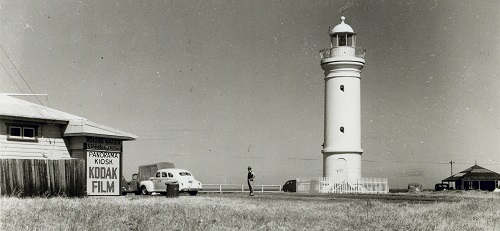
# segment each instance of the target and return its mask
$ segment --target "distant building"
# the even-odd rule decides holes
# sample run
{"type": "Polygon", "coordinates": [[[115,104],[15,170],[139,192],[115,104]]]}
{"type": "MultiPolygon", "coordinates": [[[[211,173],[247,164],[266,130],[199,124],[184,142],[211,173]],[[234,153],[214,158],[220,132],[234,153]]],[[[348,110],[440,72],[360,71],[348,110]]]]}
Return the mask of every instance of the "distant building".
{"type": "Polygon", "coordinates": [[[455,186],[455,189],[460,190],[485,190],[492,191],[499,186],[500,174],[497,173],[477,165],[473,166],[441,181],[444,183],[448,183],[455,186]]]}
{"type": "Polygon", "coordinates": [[[73,158],[84,159],[86,163],[85,171],[87,178],[87,195],[120,195],[120,177],[122,173],[122,165],[123,141],[135,140],[138,136],[89,121],[84,118],[23,100],[15,98],[6,94],[0,94],[0,159],[68,159],[73,158]]]}

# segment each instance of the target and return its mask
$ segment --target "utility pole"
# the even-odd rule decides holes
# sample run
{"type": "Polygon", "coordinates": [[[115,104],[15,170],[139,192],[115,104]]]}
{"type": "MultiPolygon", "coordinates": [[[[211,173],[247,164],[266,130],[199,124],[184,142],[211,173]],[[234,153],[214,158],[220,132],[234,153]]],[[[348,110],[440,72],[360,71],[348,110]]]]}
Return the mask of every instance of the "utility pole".
{"type": "Polygon", "coordinates": [[[453,163],[456,163],[453,161],[448,162],[450,163],[451,167],[451,176],[453,176],[453,163]]]}

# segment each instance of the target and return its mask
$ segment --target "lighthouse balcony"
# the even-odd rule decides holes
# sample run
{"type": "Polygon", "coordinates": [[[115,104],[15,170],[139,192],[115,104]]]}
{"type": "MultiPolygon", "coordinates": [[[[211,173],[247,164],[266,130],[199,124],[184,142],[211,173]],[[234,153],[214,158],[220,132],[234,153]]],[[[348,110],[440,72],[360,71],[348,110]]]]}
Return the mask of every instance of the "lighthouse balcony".
{"type": "Polygon", "coordinates": [[[365,50],[361,47],[338,46],[337,46],[335,47],[327,48],[320,50],[320,54],[322,61],[323,59],[336,58],[359,58],[364,59],[365,54],[365,50]]]}

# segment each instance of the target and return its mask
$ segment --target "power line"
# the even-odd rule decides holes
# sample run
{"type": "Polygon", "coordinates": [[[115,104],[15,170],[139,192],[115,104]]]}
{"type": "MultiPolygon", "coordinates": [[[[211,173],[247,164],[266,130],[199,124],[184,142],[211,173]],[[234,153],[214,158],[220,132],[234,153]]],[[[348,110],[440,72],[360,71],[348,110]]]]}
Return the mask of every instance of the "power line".
{"type": "MultiPolygon", "coordinates": [[[[388,160],[361,160],[364,162],[386,162],[401,163],[420,164],[441,164],[446,165],[451,163],[449,162],[442,162],[424,161],[406,161],[388,160]]],[[[457,162],[453,161],[453,164],[471,164],[469,163],[461,162],[457,162]]],[[[495,164],[491,163],[492,164],[484,163],[480,165],[500,165],[500,163],[495,164]]]]}
{"type": "MultiPolygon", "coordinates": [[[[1,44],[0,43],[0,47],[13,66],[21,78],[25,83],[31,92],[31,93],[35,94],[33,90],[32,90],[30,86],[24,78],[16,66],[6,52],[1,44]]],[[[43,105],[43,104],[38,97],[38,96],[35,95],[36,99],[38,100],[41,105],[43,105]]],[[[19,86],[18,87],[20,90],[19,86]]],[[[3,65],[2,66],[3,68],[3,65]]],[[[4,68],[5,70],[5,67],[4,68]]],[[[16,85],[17,87],[17,84],[16,85]]]]}
{"type": "Polygon", "coordinates": [[[307,158],[291,157],[287,157],[286,159],[290,160],[294,160],[309,161],[315,161],[320,159],[318,158],[307,158]]]}
{"type": "Polygon", "coordinates": [[[441,162],[423,161],[406,161],[388,160],[363,160],[361,161],[370,162],[386,162],[403,163],[415,163],[432,164],[450,164],[447,162],[441,162]]]}
{"type": "Polygon", "coordinates": [[[24,94],[24,93],[23,91],[17,83],[10,74],[1,62],[0,63],[0,64],[3,68],[14,83],[20,91],[24,94]]]}

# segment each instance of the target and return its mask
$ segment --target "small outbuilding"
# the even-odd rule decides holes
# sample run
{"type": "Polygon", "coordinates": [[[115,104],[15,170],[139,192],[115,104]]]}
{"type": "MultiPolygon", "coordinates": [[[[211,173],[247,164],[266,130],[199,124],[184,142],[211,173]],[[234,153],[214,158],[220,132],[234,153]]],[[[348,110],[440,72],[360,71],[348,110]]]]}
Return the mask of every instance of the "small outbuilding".
{"type": "Polygon", "coordinates": [[[483,190],[492,191],[499,187],[500,175],[497,173],[482,167],[477,165],[477,164],[469,168],[453,175],[441,181],[444,183],[449,183],[451,187],[454,184],[456,190],[483,190]]]}
{"type": "MultiPolygon", "coordinates": [[[[22,162],[18,161],[16,167],[10,162],[4,166],[4,172],[0,171],[0,189],[11,187],[1,184],[7,182],[6,173],[23,170],[27,173],[16,174],[23,177],[8,180],[14,188],[18,181],[20,186],[29,177],[40,171],[34,169],[43,169],[50,176],[34,177],[30,181],[37,185],[41,184],[41,177],[49,183],[55,181],[51,179],[56,175],[70,170],[62,167],[55,170],[45,170],[51,168],[48,159],[52,161],[78,159],[83,159],[86,165],[79,169],[72,169],[73,172],[85,171],[86,179],[76,180],[81,181],[86,180],[86,195],[121,195],[120,179],[122,174],[123,150],[123,142],[135,140],[137,136],[117,129],[93,122],[81,117],[47,107],[12,97],[8,94],[0,94],[0,160],[5,162],[11,160],[46,160],[39,165],[29,162],[22,162]]],[[[26,190],[34,191],[30,188],[26,190]]]]}

